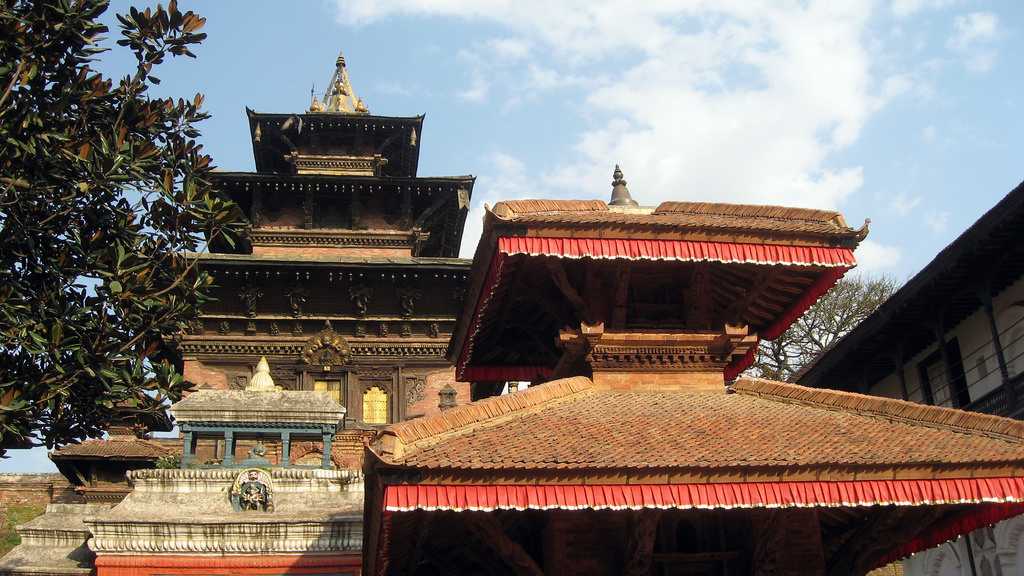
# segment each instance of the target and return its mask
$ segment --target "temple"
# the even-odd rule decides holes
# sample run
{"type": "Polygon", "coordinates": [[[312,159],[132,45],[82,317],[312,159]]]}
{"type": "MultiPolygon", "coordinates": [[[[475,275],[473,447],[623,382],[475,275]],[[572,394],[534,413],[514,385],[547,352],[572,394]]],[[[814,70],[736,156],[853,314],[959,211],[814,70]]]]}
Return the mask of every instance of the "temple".
{"type": "MultiPolygon", "coordinates": [[[[245,389],[258,358],[268,357],[275,381],[286,389],[326,391],[347,409],[347,424],[331,447],[336,465],[359,469],[363,435],[382,425],[437,412],[442,390],[454,388],[457,402],[469,401],[468,385],[456,382],[444,354],[461,302],[470,263],[457,257],[474,177],[418,177],[417,169],[424,117],[373,116],[355,93],[342,55],[322,100],[315,96],[304,114],[271,114],[247,111],[256,172],[217,172],[214,183],[241,206],[252,225],[247,239],[235,248],[211,241],[211,253],[200,255],[201,266],[216,277],[215,297],[180,342],[184,375],[202,388],[245,389]]],[[[196,458],[214,460],[224,457],[224,443],[202,439],[196,446],[196,458]]],[[[267,445],[276,455],[279,443],[267,445]]]]}
{"type": "Polygon", "coordinates": [[[527,390],[491,397],[432,416],[384,428],[367,450],[364,574],[860,574],[979,527],[1024,512],[1024,424],[1009,419],[740,376],[760,338],[775,338],[855,263],[853,250],[868,230],[850,228],[838,212],[677,201],[644,208],[631,199],[621,170],[615,169],[612,201],[524,200],[501,202],[487,212],[465,306],[448,352],[461,378],[476,382],[531,381],[527,390]]]}
{"type": "MultiPolygon", "coordinates": [[[[760,341],[778,337],[857,263],[853,252],[868,233],[835,211],[701,202],[666,202],[646,207],[633,198],[621,168],[613,169],[610,200],[509,200],[486,209],[482,235],[472,262],[456,258],[474,180],[471,176],[428,178],[417,176],[423,117],[376,117],[356,94],[344,58],[339,56],[328,88],[301,114],[248,113],[256,173],[217,172],[215,182],[241,206],[252,224],[245,240],[234,246],[210,237],[208,253],[191,255],[217,279],[215,297],[176,342],[181,369],[198,388],[169,408],[180,435],[170,440],[147,437],[145,428],[170,429],[171,420],[120,427],[107,437],[57,449],[51,456],[76,487],[76,497],[19,528],[23,543],[0,561],[0,575],[117,576],[327,574],[635,575],[639,576],[860,574],[1024,512],[1024,422],[834,389],[822,380],[813,388],[745,376],[760,341]]],[[[841,386],[840,358],[824,374],[841,386]]]]}
{"type": "MultiPolygon", "coordinates": [[[[470,384],[456,381],[445,351],[464,297],[470,262],[457,257],[474,181],[473,176],[417,177],[423,117],[373,116],[355,92],[341,54],[322,101],[314,95],[308,112],[300,114],[268,114],[247,110],[256,172],[214,172],[214,184],[238,203],[250,221],[246,239],[237,245],[210,238],[209,252],[191,255],[216,279],[212,297],[185,333],[176,338],[177,362],[186,379],[201,388],[244,390],[260,357],[267,357],[275,380],[286,389],[325,391],[346,408],[347,425],[309,453],[309,443],[300,443],[295,458],[325,458],[342,468],[360,469],[363,439],[384,425],[438,412],[441,407],[470,401],[470,384]],[[327,444],[329,455],[318,453],[327,444]]],[[[171,430],[169,422],[119,428],[114,436],[59,448],[50,456],[81,494],[113,501],[127,493],[125,471],[152,468],[161,457],[177,457],[177,447],[149,438],[148,432],[171,430]]],[[[198,435],[190,458],[212,463],[229,456],[223,436],[198,435]]],[[[281,443],[267,442],[271,457],[281,457],[281,443]]]]}
{"type": "Polygon", "coordinates": [[[274,384],[267,359],[260,359],[253,378],[244,390],[199,390],[170,407],[183,432],[182,467],[132,471],[128,475],[134,488],[122,502],[84,518],[97,576],[137,576],[163,574],[190,574],[199,568],[205,574],[321,573],[348,574],[358,571],[361,557],[362,485],[358,470],[336,469],[326,456],[319,462],[298,465],[288,457],[289,442],[309,436],[325,442],[344,424],[345,409],[325,391],[286,390],[274,384]],[[221,462],[203,465],[194,460],[194,446],[201,435],[213,435],[219,431],[228,450],[221,462]],[[232,458],[236,439],[249,439],[252,447],[244,457],[232,458]],[[268,457],[267,441],[284,443],[283,457],[268,457]]]}

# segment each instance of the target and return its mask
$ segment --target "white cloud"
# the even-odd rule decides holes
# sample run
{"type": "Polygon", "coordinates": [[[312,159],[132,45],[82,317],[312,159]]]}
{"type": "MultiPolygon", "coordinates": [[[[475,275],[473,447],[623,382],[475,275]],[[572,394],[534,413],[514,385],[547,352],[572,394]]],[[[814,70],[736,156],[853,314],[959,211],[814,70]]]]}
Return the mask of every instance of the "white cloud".
{"type": "Polygon", "coordinates": [[[855,256],[857,260],[858,264],[857,270],[864,273],[879,273],[896,267],[902,256],[901,252],[898,247],[886,245],[867,239],[862,241],[855,251],[855,256]]]}
{"type": "Polygon", "coordinates": [[[965,67],[972,72],[982,73],[991,70],[994,65],[998,53],[991,45],[998,35],[1000,26],[998,17],[994,12],[980,11],[957,16],[953,21],[954,30],[947,42],[947,47],[962,56],[965,67]]]}
{"type": "Polygon", "coordinates": [[[946,8],[956,3],[956,0],[892,0],[891,9],[893,15],[899,18],[904,18],[926,9],[932,10],[946,8]]]}
{"type": "Polygon", "coordinates": [[[464,257],[472,257],[481,233],[485,204],[492,206],[499,201],[531,197],[535,198],[545,196],[545,194],[536,190],[536,179],[527,177],[526,167],[522,161],[514,156],[503,152],[495,152],[484,158],[483,169],[474,186],[476,193],[471,203],[471,208],[467,217],[460,254],[464,257]]]}
{"type": "Polygon", "coordinates": [[[524,59],[530,52],[530,44],[522,39],[516,38],[499,38],[488,41],[487,45],[491,52],[500,58],[510,61],[516,61],[524,59]]]}
{"type": "Polygon", "coordinates": [[[461,96],[478,101],[506,90],[505,102],[518,102],[526,91],[575,86],[585,93],[577,110],[591,125],[578,136],[574,150],[530,172],[542,175],[552,193],[565,196],[605,197],[612,164],[621,162],[635,197],[645,205],[668,199],[707,199],[834,208],[862,186],[864,175],[859,165],[834,165],[834,154],[856,142],[865,123],[890,100],[917,88],[910,77],[874,69],[868,24],[873,3],[856,0],[813,0],[797,3],[751,2],[744,0],[661,0],[655,3],[617,0],[572,0],[561,2],[530,0],[339,0],[340,21],[359,24],[392,15],[444,16],[494,23],[505,28],[500,39],[475,46],[476,60],[465,59],[474,82],[461,96]],[[544,55],[543,64],[534,56],[530,66],[495,65],[526,53],[544,55]]]}
{"type": "Polygon", "coordinates": [[[950,215],[950,213],[945,211],[931,211],[924,216],[924,222],[927,228],[932,232],[936,234],[940,234],[946,230],[948,226],[950,215]]]}
{"type": "Polygon", "coordinates": [[[936,140],[937,132],[937,128],[933,125],[928,125],[922,129],[921,136],[922,140],[927,143],[932,143],[936,140]]]}
{"type": "Polygon", "coordinates": [[[458,92],[456,96],[465,101],[478,103],[483,101],[487,98],[490,88],[490,83],[484,78],[482,74],[473,73],[470,85],[466,88],[458,92]]]}
{"type": "Polygon", "coordinates": [[[953,20],[954,32],[948,42],[950,48],[961,50],[968,48],[972,45],[994,39],[998,29],[999,20],[997,15],[991,12],[980,11],[957,16],[953,20]]]}
{"type": "Polygon", "coordinates": [[[909,215],[914,208],[919,205],[923,198],[919,195],[911,197],[904,193],[900,193],[893,197],[889,204],[891,209],[896,212],[899,216],[904,216],[909,215]]]}

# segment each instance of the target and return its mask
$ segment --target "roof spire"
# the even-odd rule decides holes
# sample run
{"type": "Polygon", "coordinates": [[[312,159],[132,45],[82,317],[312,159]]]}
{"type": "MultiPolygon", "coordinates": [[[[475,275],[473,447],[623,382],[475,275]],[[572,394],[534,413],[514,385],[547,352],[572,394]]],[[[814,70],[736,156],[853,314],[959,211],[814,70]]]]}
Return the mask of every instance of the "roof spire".
{"type": "Polygon", "coordinates": [[[613,173],[612,194],[609,206],[630,206],[634,207],[638,206],[637,201],[633,200],[627,187],[627,183],[621,170],[617,163],[613,173]]]}
{"type": "Polygon", "coordinates": [[[322,103],[318,102],[314,95],[309,112],[327,112],[351,114],[367,114],[368,110],[364,103],[355,93],[350,81],[343,54],[339,53],[336,63],[336,68],[328,84],[322,103]]]}
{"type": "Polygon", "coordinates": [[[265,356],[260,358],[255,370],[255,373],[250,383],[245,390],[248,391],[258,391],[260,392],[281,390],[275,385],[270,372],[269,364],[265,356]]]}

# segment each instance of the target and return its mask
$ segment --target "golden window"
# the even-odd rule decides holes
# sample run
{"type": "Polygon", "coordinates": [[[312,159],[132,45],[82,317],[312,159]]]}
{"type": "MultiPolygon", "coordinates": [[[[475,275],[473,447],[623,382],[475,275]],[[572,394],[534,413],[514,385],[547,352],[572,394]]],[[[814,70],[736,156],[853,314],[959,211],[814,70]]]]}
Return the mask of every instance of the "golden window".
{"type": "Polygon", "coordinates": [[[373,386],[366,390],[363,397],[363,422],[370,424],[386,424],[388,421],[388,395],[384,390],[377,386],[373,386]]]}
{"type": "Polygon", "coordinates": [[[314,391],[321,392],[326,392],[334,400],[342,405],[340,380],[314,380],[314,391]]]}

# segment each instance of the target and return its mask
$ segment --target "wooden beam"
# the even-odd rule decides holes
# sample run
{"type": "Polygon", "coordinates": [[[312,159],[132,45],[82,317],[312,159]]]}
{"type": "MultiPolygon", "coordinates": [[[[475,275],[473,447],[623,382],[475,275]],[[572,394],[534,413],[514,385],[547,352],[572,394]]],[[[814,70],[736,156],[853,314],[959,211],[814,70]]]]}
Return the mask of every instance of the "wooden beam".
{"type": "Polygon", "coordinates": [[[662,510],[641,510],[631,513],[629,524],[631,529],[626,544],[626,560],[623,573],[627,576],[648,576],[652,570],[653,553],[658,524],[662,515],[662,510]]]}
{"type": "Polygon", "coordinates": [[[537,563],[523,548],[520,544],[511,539],[501,526],[493,512],[465,512],[460,515],[463,519],[468,530],[478,537],[482,544],[489,547],[510,570],[518,576],[543,576],[543,572],[537,563]]]}
{"type": "Polygon", "coordinates": [[[544,259],[545,264],[551,273],[551,278],[577,314],[580,320],[588,323],[592,323],[588,307],[586,302],[569,280],[561,260],[553,257],[549,257],[544,259]]]}
{"type": "Polygon", "coordinates": [[[616,277],[615,292],[613,298],[613,307],[611,317],[611,326],[615,328],[622,328],[626,325],[627,319],[629,286],[631,278],[631,267],[627,264],[619,264],[616,270],[616,277]]]}

